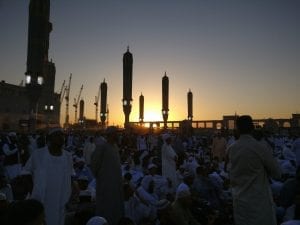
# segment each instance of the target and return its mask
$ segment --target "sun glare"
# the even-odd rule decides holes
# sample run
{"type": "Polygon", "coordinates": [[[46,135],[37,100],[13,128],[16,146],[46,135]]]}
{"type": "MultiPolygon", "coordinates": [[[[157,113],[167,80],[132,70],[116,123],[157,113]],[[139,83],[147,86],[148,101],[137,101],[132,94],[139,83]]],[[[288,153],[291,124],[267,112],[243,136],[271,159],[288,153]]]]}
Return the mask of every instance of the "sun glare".
{"type": "Polygon", "coordinates": [[[160,111],[145,111],[144,116],[144,121],[162,121],[162,116],[160,111]]]}

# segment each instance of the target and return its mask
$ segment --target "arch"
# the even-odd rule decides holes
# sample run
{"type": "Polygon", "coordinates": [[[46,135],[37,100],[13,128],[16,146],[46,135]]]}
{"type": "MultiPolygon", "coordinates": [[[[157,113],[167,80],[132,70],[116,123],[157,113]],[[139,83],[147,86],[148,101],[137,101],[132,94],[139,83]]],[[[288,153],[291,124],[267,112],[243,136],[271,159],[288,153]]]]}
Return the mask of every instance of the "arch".
{"type": "Polygon", "coordinates": [[[216,124],[216,128],[217,130],[221,130],[222,128],[222,123],[221,122],[217,122],[216,124]]]}

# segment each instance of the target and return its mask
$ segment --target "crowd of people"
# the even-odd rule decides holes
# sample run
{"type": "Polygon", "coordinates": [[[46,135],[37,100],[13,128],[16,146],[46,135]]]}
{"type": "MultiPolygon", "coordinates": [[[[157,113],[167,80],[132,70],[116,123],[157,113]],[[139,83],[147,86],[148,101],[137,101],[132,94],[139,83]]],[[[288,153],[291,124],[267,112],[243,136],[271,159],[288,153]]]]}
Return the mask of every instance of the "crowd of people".
{"type": "Polygon", "coordinates": [[[250,116],[242,116],[237,119],[237,131],[230,135],[219,132],[212,134],[188,134],[169,131],[142,133],[136,133],[125,130],[120,131],[115,127],[108,127],[103,133],[80,131],[66,131],[58,127],[39,134],[23,134],[12,132],[2,132],[0,140],[0,223],[10,225],[36,224],[59,225],[91,225],[95,224],[122,225],[235,225],[257,224],[272,225],[280,224],[287,225],[300,224],[300,136],[270,134],[266,135],[262,130],[255,130],[250,116]]]}

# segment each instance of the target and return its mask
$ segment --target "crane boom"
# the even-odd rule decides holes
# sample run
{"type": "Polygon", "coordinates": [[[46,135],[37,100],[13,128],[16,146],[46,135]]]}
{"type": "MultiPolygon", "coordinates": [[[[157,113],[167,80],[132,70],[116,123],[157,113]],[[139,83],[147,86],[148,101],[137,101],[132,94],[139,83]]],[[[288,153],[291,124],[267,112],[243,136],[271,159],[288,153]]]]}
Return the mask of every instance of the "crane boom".
{"type": "Polygon", "coordinates": [[[69,101],[70,89],[71,85],[72,73],[70,73],[68,86],[65,87],[65,93],[66,91],[65,95],[66,105],[65,120],[65,126],[68,127],[69,125],[69,101]]]}
{"type": "Polygon", "coordinates": [[[64,97],[66,88],[65,85],[65,79],[63,82],[59,93],[60,97],[60,104],[62,104],[64,97]]]}
{"type": "Polygon", "coordinates": [[[77,98],[78,99],[74,98],[74,102],[73,106],[75,107],[75,123],[77,123],[77,111],[78,105],[81,95],[83,87],[83,86],[82,84],[77,98]]]}

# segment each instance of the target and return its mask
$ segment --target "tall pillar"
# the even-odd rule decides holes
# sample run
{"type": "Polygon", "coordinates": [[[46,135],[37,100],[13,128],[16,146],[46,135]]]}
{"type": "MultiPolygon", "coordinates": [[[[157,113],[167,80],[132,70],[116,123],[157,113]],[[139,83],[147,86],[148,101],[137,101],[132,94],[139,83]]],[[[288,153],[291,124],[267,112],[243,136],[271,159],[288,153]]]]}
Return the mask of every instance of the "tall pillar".
{"type": "Polygon", "coordinates": [[[132,98],[132,73],[133,57],[131,53],[129,51],[129,46],[126,53],[124,53],[123,58],[123,97],[122,101],[123,105],[123,110],[125,117],[124,127],[127,128],[128,128],[129,124],[129,116],[131,112],[132,105],[131,103],[133,99],[132,98]]]}
{"type": "Polygon", "coordinates": [[[143,123],[144,119],[144,95],[143,97],[142,92],[139,98],[139,119],[140,123],[143,123]]]}
{"type": "Polygon", "coordinates": [[[191,121],[192,121],[193,117],[193,95],[190,89],[189,92],[187,94],[188,112],[188,120],[191,121]]]}
{"type": "Polygon", "coordinates": [[[52,29],[52,25],[49,21],[50,9],[50,0],[30,0],[29,7],[29,17],[28,36],[27,59],[27,66],[25,74],[26,78],[26,85],[27,93],[29,101],[29,131],[34,133],[36,126],[36,119],[38,108],[38,102],[41,95],[44,81],[47,72],[56,71],[52,64],[48,62],[49,36],[52,29]],[[48,64],[51,66],[49,68],[48,64]]]}
{"type": "Polygon", "coordinates": [[[100,116],[101,124],[103,128],[105,127],[105,123],[107,116],[107,110],[108,112],[107,107],[107,83],[105,82],[105,78],[104,81],[101,83],[100,88],[101,99],[100,116]]]}
{"type": "Polygon", "coordinates": [[[169,80],[165,71],[165,74],[163,78],[162,79],[162,113],[164,124],[164,128],[167,128],[168,115],[169,111],[169,80]]]}
{"type": "Polygon", "coordinates": [[[81,123],[82,125],[84,118],[84,101],[82,98],[79,103],[79,123],[81,123]]]}

